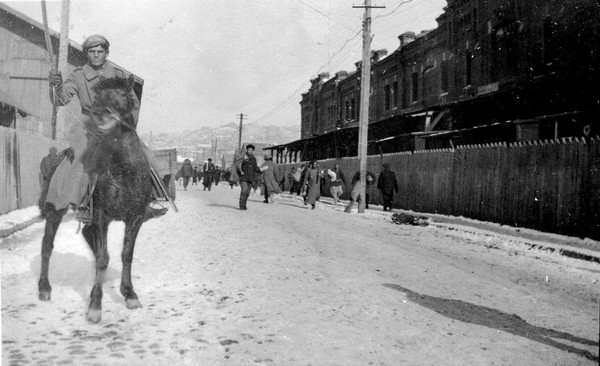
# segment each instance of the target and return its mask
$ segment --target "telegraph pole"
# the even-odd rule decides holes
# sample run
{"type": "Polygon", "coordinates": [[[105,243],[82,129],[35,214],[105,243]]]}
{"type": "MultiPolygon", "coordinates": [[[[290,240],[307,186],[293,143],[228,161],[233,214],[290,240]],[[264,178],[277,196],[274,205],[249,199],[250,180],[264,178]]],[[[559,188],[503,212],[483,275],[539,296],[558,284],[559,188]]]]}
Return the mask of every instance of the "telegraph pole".
{"type": "Polygon", "coordinates": [[[247,115],[245,116],[242,112],[239,116],[240,120],[239,125],[239,131],[238,146],[238,150],[240,150],[242,146],[242,129],[243,121],[244,117],[247,117],[247,115]]]}
{"type": "Polygon", "coordinates": [[[353,6],[353,8],[365,8],[363,20],[363,47],[362,56],[361,79],[360,109],[359,124],[359,142],[358,151],[359,157],[360,187],[360,201],[358,205],[358,212],[363,214],[365,209],[367,161],[368,141],[369,109],[371,59],[371,8],[385,8],[382,6],[371,6],[371,0],[365,0],[363,6],[353,6]]]}

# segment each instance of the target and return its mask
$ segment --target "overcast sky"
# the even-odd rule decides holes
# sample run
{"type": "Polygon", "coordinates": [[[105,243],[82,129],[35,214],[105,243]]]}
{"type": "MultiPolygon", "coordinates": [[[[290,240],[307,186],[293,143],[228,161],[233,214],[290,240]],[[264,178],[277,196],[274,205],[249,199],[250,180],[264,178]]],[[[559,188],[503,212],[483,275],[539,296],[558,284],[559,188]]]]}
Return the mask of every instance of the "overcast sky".
{"type": "MultiPolygon", "coordinates": [[[[362,43],[360,35],[363,10],[351,6],[364,4],[362,0],[117,0],[93,1],[71,0],[69,37],[80,45],[86,36],[97,33],[105,35],[111,44],[110,60],[145,80],[139,128],[143,132],[167,132],[187,130],[239,121],[236,115],[243,113],[248,116],[244,123],[300,126],[300,94],[308,90],[309,80],[324,70],[333,74],[340,70],[355,71],[354,63],[360,60],[362,43]]],[[[397,36],[406,31],[418,32],[436,27],[435,19],[446,4],[445,0],[394,0],[373,1],[373,5],[385,5],[385,9],[372,9],[372,49],[387,49],[390,54],[400,45],[397,36]]],[[[31,1],[2,1],[8,5],[41,23],[41,0],[31,1]]],[[[60,30],[61,1],[47,1],[50,28],[60,30]]]]}

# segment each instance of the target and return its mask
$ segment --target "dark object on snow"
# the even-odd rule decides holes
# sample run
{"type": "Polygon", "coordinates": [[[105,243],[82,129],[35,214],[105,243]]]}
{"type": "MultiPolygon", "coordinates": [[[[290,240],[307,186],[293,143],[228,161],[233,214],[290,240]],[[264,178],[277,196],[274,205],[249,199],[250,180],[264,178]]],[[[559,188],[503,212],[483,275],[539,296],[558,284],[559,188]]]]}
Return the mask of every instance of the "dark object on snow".
{"type": "Polygon", "coordinates": [[[416,216],[408,214],[402,213],[394,213],[392,216],[392,221],[396,224],[408,224],[416,226],[428,226],[431,221],[432,220],[424,216],[416,216]]]}
{"type": "MultiPolygon", "coordinates": [[[[133,78],[126,80],[117,78],[100,80],[95,87],[96,95],[91,116],[85,123],[85,127],[96,141],[93,147],[86,150],[82,159],[85,171],[89,173],[95,185],[90,206],[92,217],[90,222],[85,224],[82,233],[96,257],[96,276],[86,317],[89,322],[96,323],[101,320],[102,285],[109,259],[107,245],[107,234],[109,223],[114,220],[125,221],[125,237],[121,256],[123,263],[122,277],[120,291],[125,298],[126,306],[130,309],[141,307],[131,281],[131,266],[136,238],[144,221],[149,218],[149,204],[152,200],[152,185],[150,164],[144,154],[136,132],[132,114],[133,107],[127,96],[133,85],[133,78]]],[[[51,299],[51,288],[48,278],[49,261],[53,249],[56,232],[68,208],[56,210],[53,204],[47,203],[43,196],[40,201],[46,222],[45,231],[42,243],[41,268],[38,286],[40,300],[47,301],[51,299]]]]}

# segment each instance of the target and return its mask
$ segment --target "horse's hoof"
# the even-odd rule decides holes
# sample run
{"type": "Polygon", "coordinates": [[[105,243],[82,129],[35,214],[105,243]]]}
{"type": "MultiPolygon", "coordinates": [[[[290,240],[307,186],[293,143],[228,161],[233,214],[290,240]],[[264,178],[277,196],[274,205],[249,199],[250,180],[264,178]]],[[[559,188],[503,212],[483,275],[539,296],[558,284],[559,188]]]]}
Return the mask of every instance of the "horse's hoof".
{"type": "Polygon", "coordinates": [[[138,299],[130,299],[126,300],[126,307],[131,310],[139,308],[142,308],[142,305],[138,299]]]}
{"type": "Polygon", "coordinates": [[[101,310],[102,309],[88,309],[88,311],[86,317],[89,323],[98,323],[100,322],[102,317],[101,310]]]}
{"type": "Polygon", "coordinates": [[[44,301],[50,301],[51,299],[51,292],[47,291],[43,291],[39,292],[39,300],[44,301]]]}

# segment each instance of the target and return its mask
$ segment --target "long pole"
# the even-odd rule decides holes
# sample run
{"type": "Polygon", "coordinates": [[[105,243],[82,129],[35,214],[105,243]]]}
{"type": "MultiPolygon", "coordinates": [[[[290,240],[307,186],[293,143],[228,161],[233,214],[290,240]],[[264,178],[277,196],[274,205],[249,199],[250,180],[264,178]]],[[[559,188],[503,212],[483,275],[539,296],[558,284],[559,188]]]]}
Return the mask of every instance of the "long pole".
{"type": "Polygon", "coordinates": [[[370,59],[371,37],[370,33],[371,29],[371,0],[365,0],[364,4],[365,8],[363,23],[363,44],[362,57],[361,80],[360,108],[359,127],[359,156],[360,188],[359,195],[361,198],[358,207],[358,212],[363,214],[365,210],[367,159],[368,130],[370,82],[370,74],[371,64],[370,59]]]}
{"type": "MultiPolygon", "coordinates": [[[[48,54],[48,58],[50,63],[50,69],[55,72],[57,71],[57,67],[50,35],[47,17],[46,2],[47,1],[41,0],[42,14],[44,29],[45,41],[48,54]]],[[[56,114],[57,110],[56,103],[56,90],[54,86],[52,88],[52,114],[51,118],[52,134],[52,140],[56,140],[56,114]]]]}
{"type": "Polygon", "coordinates": [[[242,129],[244,114],[242,113],[238,116],[240,117],[239,128],[238,146],[238,150],[241,150],[242,144],[242,129]]]}
{"type": "MultiPolygon", "coordinates": [[[[68,75],[68,67],[69,27],[70,0],[62,0],[61,17],[60,38],[58,58],[58,69],[62,75],[68,75]]],[[[67,129],[66,122],[66,110],[62,108],[58,110],[57,122],[53,129],[53,134],[55,137],[57,128],[56,124],[60,124],[65,129],[67,129]]]]}

